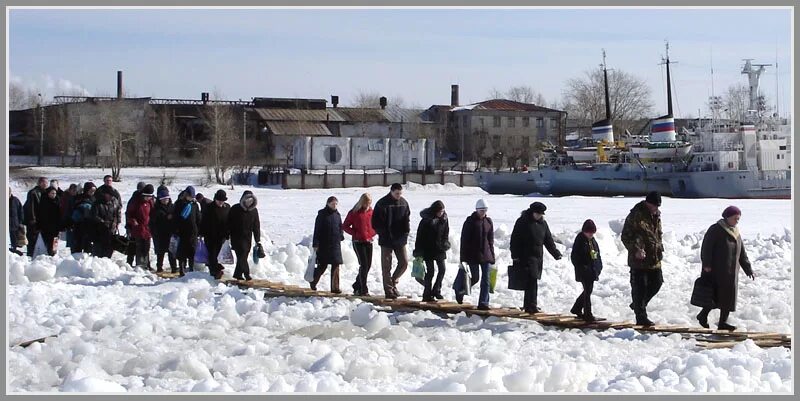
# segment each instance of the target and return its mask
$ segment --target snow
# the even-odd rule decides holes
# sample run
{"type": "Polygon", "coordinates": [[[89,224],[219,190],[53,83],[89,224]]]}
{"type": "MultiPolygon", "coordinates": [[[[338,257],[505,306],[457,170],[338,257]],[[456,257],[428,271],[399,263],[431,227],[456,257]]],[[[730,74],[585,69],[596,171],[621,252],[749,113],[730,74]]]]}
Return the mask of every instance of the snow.
{"type": "MultiPolygon", "coordinates": [[[[693,340],[630,330],[559,330],[528,321],[460,315],[442,317],[429,312],[393,313],[357,300],[318,298],[264,298],[264,292],[220,285],[203,272],[191,272],[181,279],[165,280],[127,265],[119,253],[110,260],[75,254],[61,248],[55,257],[41,256],[33,260],[12,254],[8,255],[8,386],[11,391],[146,392],[491,392],[791,392],[793,381],[791,351],[783,348],[762,349],[749,340],[729,349],[699,350],[693,340]],[[22,341],[55,335],[26,348],[13,347],[22,341]]],[[[697,326],[694,316],[699,310],[687,302],[699,269],[699,247],[703,233],[729,203],[744,210],[740,226],[757,279],[740,278],[738,308],[730,322],[746,330],[792,332],[792,259],[791,202],[779,200],[664,199],[662,210],[665,238],[664,285],[649,307],[651,318],[659,322],[697,326]]],[[[290,190],[196,185],[203,194],[225,188],[232,203],[248,188],[258,195],[266,257],[250,267],[253,277],[305,286],[304,276],[314,218],[328,196],[338,196],[343,215],[363,191],[371,193],[375,201],[386,193],[386,188],[314,190],[290,190]]],[[[627,255],[618,238],[622,220],[638,198],[536,197],[548,206],[546,217],[561,252],[568,256],[572,241],[585,218],[594,218],[605,266],[593,296],[594,314],[616,321],[632,319],[627,255]]],[[[404,194],[412,209],[412,227],[417,228],[419,211],[441,198],[451,219],[451,245],[458,250],[461,225],[479,197],[488,200],[494,224],[498,262],[498,289],[491,297],[492,306],[520,306],[523,293],[507,290],[508,242],[515,219],[534,198],[487,194],[477,188],[409,184],[404,194]]],[[[546,311],[566,312],[580,291],[567,256],[558,262],[546,255],[538,302],[546,311]]],[[[123,169],[124,182],[116,184],[126,202],[139,180],[155,182],[166,176],[174,197],[183,187],[203,181],[202,169],[137,169],[123,169]]],[[[107,172],[96,169],[41,169],[12,170],[11,189],[22,198],[36,176],[56,177],[64,184],[92,177],[98,181],[107,172]]],[[[343,291],[348,292],[358,267],[349,237],[342,245],[345,263],[340,272],[343,291]]],[[[449,251],[443,293],[451,300],[458,256],[449,251]]],[[[398,284],[399,293],[419,300],[423,289],[407,273],[398,284]]],[[[371,293],[381,295],[379,252],[376,247],[368,282],[371,293]]],[[[330,275],[324,275],[318,288],[328,289],[330,275]]],[[[475,304],[477,289],[466,300],[475,304]]],[[[717,311],[708,320],[716,323],[717,311]]]]}

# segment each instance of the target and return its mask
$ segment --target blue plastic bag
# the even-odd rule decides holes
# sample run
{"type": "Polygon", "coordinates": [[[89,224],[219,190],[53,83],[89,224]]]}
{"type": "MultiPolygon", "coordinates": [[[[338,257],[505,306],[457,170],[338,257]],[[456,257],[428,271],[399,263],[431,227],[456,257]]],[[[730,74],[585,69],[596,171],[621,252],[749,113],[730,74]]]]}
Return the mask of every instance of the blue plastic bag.
{"type": "Polygon", "coordinates": [[[195,264],[196,263],[208,264],[208,257],[209,255],[207,247],[202,239],[198,239],[196,250],[194,257],[195,264]]]}

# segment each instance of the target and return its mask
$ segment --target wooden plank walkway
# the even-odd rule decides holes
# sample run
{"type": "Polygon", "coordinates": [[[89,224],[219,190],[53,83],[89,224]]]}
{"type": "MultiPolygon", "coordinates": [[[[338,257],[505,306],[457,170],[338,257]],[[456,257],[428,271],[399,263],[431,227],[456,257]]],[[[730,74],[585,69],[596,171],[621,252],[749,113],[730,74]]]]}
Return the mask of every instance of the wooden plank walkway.
{"type": "MultiPolygon", "coordinates": [[[[572,315],[544,313],[530,314],[516,308],[494,308],[490,310],[478,310],[476,306],[468,303],[460,304],[453,302],[422,302],[402,297],[394,300],[387,299],[382,296],[358,296],[351,294],[335,294],[327,291],[311,290],[310,288],[255,279],[250,281],[238,280],[222,280],[224,284],[247,288],[265,290],[268,296],[306,297],[314,296],[334,298],[357,299],[396,311],[406,311],[425,310],[444,315],[463,313],[485,317],[513,318],[536,321],[544,325],[562,328],[599,330],[628,328],[647,333],[681,334],[685,339],[695,339],[699,347],[708,349],[719,348],[728,348],[748,339],[761,347],[784,347],[791,348],[792,339],[790,334],[764,332],[733,332],[686,326],[668,325],[658,325],[650,327],[636,325],[632,322],[614,322],[603,320],[589,323],[572,315]]],[[[178,274],[166,273],[157,273],[161,278],[175,278],[178,274]]]]}

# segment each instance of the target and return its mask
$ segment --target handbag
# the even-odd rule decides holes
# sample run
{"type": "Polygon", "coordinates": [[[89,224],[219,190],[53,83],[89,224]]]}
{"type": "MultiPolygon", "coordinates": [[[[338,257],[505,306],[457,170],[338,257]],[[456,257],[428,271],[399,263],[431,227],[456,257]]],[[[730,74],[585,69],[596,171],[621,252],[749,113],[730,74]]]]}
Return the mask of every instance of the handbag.
{"type": "Polygon", "coordinates": [[[421,257],[417,257],[413,260],[412,269],[412,277],[416,279],[417,282],[424,285],[425,267],[423,259],[421,257]]]}
{"type": "Polygon", "coordinates": [[[203,239],[198,239],[197,242],[196,250],[194,255],[194,259],[195,263],[207,264],[209,257],[209,253],[207,248],[203,239]]]}
{"type": "Polygon", "coordinates": [[[126,254],[129,246],[129,239],[125,236],[117,234],[112,234],[111,246],[113,250],[121,253],[126,254]]]}
{"type": "Polygon", "coordinates": [[[529,284],[530,276],[524,266],[518,263],[515,263],[508,267],[508,271],[509,283],[508,288],[512,290],[516,290],[523,291],[527,289],[529,284]]]}
{"type": "Polygon", "coordinates": [[[694,287],[692,292],[690,301],[691,305],[697,306],[703,308],[716,308],[715,295],[715,289],[710,275],[703,274],[695,280],[694,287]]]}

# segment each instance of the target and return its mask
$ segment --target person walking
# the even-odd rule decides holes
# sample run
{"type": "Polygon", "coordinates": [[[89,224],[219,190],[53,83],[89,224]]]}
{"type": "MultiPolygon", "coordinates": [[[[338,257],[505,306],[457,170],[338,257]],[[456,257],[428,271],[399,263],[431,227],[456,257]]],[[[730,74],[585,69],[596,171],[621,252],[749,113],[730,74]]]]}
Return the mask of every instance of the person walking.
{"type": "Polygon", "coordinates": [[[228,224],[229,214],[231,207],[226,201],[228,196],[225,191],[220,189],[215,193],[213,202],[201,207],[202,221],[201,235],[203,236],[208,252],[208,262],[209,272],[211,276],[218,280],[222,277],[224,268],[218,261],[218,256],[225,241],[230,238],[230,228],[228,224]]]}
{"type": "Polygon", "coordinates": [[[91,253],[96,231],[96,224],[92,216],[92,210],[95,203],[95,197],[96,187],[94,183],[90,182],[85,182],[83,186],[83,191],[76,196],[75,205],[72,210],[70,218],[72,222],[74,238],[71,253],[78,253],[82,252],[91,253]]]}
{"type": "Polygon", "coordinates": [[[661,206],[661,195],[656,191],[652,191],[647,196],[645,200],[638,203],[631,209],[625,221],[621,235],[621,240],[628,252],[627,262],[630,268],[631,295],[632,299],[630,306],[634,312],[637,325],[648,326],[653,326],[655,323],[649,319],[646,308],[650,301],[659,291],[663,282],[661,263],[663,252],[662,233],[659,207],[661,206]]]}
{"type": "Polygon", "coordinates": [[[150,184],[146,184],[133,201],[133,206],[129,209],[130,213],[127,221],[130,229],[132,239],[135,243],[135,255],[136,266],[149,271],[152,270],[149,257],[150,253],[150,244],[152,237],[150,229],[150,217],[153,206],[154,192],[154,187],[150,184]]]}
{"type": "Polygon", "coordinates": [[[583,224],[581,231],[575,238],[570,256],[575,272],[575,280],[581,283],[583,290],[576,300],[571,309],[570,312],[588,322],[593,322],[597,320],[592,313],[591,296],[593,289],[594,281],[598,281],[602,266],[602,261],[598,244],[594,237],[597,230],[595,223],[591,219],[587,219],[583,224]]]}
{"type": "Polygon", "coordinates": [[[9,216],[9,237],[10,251],[19,255],[23,255],[24,254],[16,249],[21,246],[19,239],[23,237],[19,233],[24,230],[24,214],[22,204],[18,198],[14,196],[10,186],[9,188],[9,200],[8,204],[9,216]]]}
{"type": "Polygon", "coordinates": [[[466,283],[466,273],[463,269],[459,268],[454,284],[455,295],[457,303],[461,304],[467,289],[465,285],[472,286],[480,281],[480,291],[478,301],[478,309],[489,310],[489,266],[495,262],[494,240],[493,235],[494,231],[492,219],[488,217],[488,202],[480,198],[476,203],[474,212],[466,218],[462,228],[460,242],[460,255],[459,259],[461,263],[466,263],[470,271],[471,281],[466,283]]]}
{"type": "Polygon", "coordinates": [[[369,294],[367,282],[368,273],[371,268],[373,253],[373,247],[372,240],[376,234],[371,222],[373,213],[371,196],[367,193],[363,193],[354,207],[348,212],[342,225],[343,231],[352,236],[352,242],[359,264],[359,270],[355,280],[352,286],[355,295],[363,296],[369,294]]]}
{"type": "Polygon", "coordinates": [[[338,205],[338,199],[332,196],[327,199],[325,208],[319,210],[315,222],[312,246],[316,254],[316,261],[317,265],[314,271],[314,278],[310,285],[311,289],[315,290],[320,279],[329,265],[331,265],[331,292],[336,294],[341,293],[339,285],[339,268],[342,263],[341,241],[344,241],[341,216],[337,209],[338,205]]]}
{"type": "Polygon", "coordinates": [[[93,247],[92,254],[97,257],[102,257],[109,258],[113,255],[112,238],[118,231],[118,227],[120,223],[119,219],[121,207],[120,203],[111,191],[107,189],[98,193],[98,198],[93,206],[92,213],[92,218],[95,224],[95,228],[93,240],[93,247]]]}
{"type": "Polygon", "coordinates": [[[169,252],[169,245],[171,237],[174,232],[174,224],[175,220],[174,213],[174,206],[171,200],[168,188],[164,186],[159,186],[157,193],[158,200],[152,208],[150,220],[150,229],[153,240],[153,244],[156,257],[156,272],[163,272],[164,255],[167,255],[170,268],[172,273],[177,273],[176,256],[169,252]]]}
{"type": "Polygon", "coordinates": [[[257,208],[257,199],[250,190],[245,191],[237,204],[232,206],[229,213],[228,224],[231,230],[230,232],[231,246],[236,256],[237,262],[236,267],[234,271],[233,278],[239,280],[251,280],[248,257],[252,247],[252,240],[255,239],[256,244],[260,249],[260,221],[257,208]]]}
{"type": "Polygon", "coordinates": [[[434,302],[438,299],[443,299],[441,292],[442,283],[445,273],[445,266],[446,252],[450,249],[449,234],[449,223],[447,214],[445,210],[445,206],[441,200],[437,200],[429,207],[420,212],[421,219],[417,231],[414,250],[412,254],[415,257],[420,257],[424,260],[426,267],[424,279],[424,288],[422,302],[434,302]],[[438,268],[435,282],[433,281],[434,271],[434,262],[438,268]]]}
{"type": "Polygon", "coordinates": [[[182,278],[187,270],[194,271],[194,260],[201,221],[201,216],[199,208],[195,199],[195,190],[193,186],[188,186],[181,194],[179,199],[175,204],[175,231],[179,238],[179,243],[176,256],[179,266],[179,274],[182,278]]]}
{"type": "Polygon", "coordinates": [[[39,177],[37,181],[37,185],[27,193],[26,203],[23,206],[24,220],[26,227],[26,234],[28,243],[27,248],[27,255],[32,257],[34,252],[37,239],[39,234],[38,221],[38,215],[41,203],[45,196],[45,189],[48,188],[48,181],[46,177],[39,177]]]}
{"type": "Polygon", "coordinates": [[[402,187],[398,182],[391,185],[389,194],[381,198],[376,204],[373,214],[371,223],[379,238],[379,244],[381,248],[382,280],[386,299],[395,299],[399,296],[397,285],[402,274],[407,270],[408,260],[406,246],[410,229],[410,209],[407,202],[402,196],[402,187]],[[391,274],[392,254],[393,252],[398,261],[395,271],[391,274]]]}
{"type": "Polygon", "coordinates": [[[727,322],[730,312],[735,311],[738,293],[738,278],[740,267],[750,279],[755,280],[755,275],[744,247],[738,225],[742,212],[737,206],[729,206],[723,211],[721,219],[709,227],[704,236],[701,248],[701,260],[702,268],[701,275],[705,275],[709,278],[714,290],[713,295],[714,307],[704,307],[697,316],[698,321],[703,327],[708,328],[708,315],[712,309],[720,308],[720,314],[717,326],[719,330],[727,330],[732,331],[737,328],[727,322]]]}
{"type": "Polygon", "coordinates": [[[540,202],[533,202],[520,216],[516,221],[510,239],[510,245],[511,255],[514,265],[522,268],[526,275],[527,287],[524,295],[523,310],[530,314],[542,312],[538,305],[538,280],[542,278],[544,247],[556,261],[561,259],[562,255],[555,245],[549,226],[544,218],[546,206],[540,202]]]}

